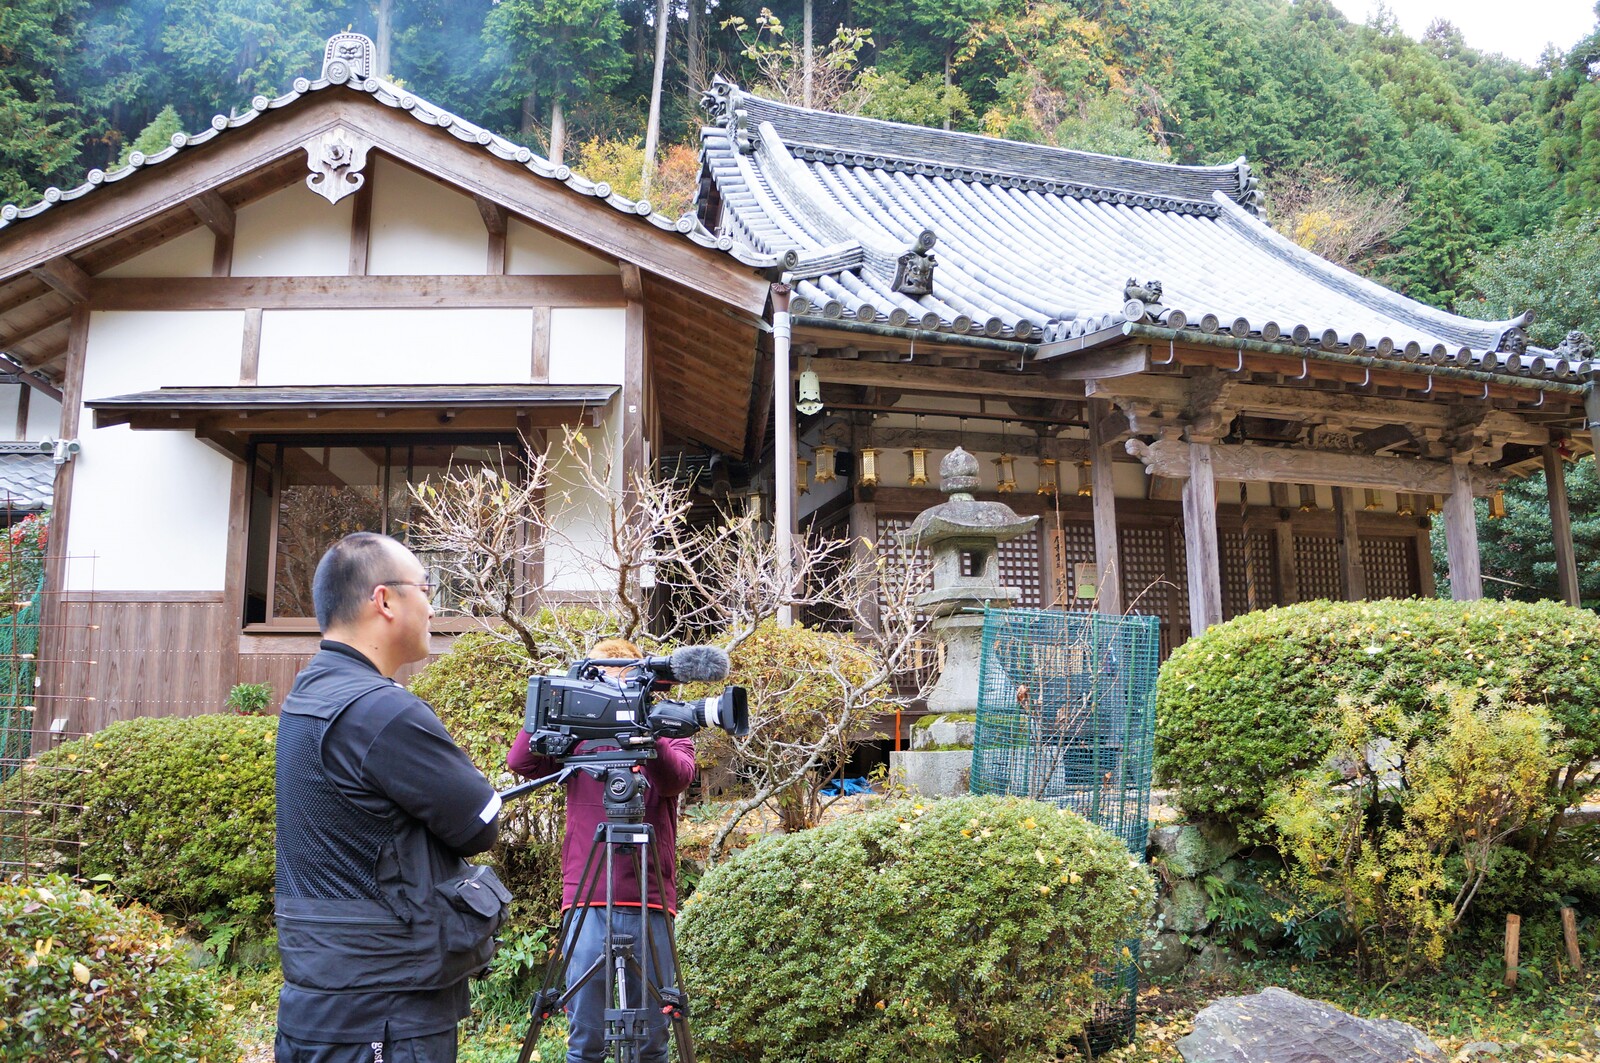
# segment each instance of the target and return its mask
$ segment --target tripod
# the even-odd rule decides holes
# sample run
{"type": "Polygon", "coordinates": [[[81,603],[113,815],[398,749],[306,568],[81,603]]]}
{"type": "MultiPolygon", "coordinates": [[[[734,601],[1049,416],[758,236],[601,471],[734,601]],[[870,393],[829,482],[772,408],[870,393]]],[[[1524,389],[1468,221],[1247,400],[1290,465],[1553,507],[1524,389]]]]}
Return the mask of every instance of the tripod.
{"type": "Polygon", "coordinates": [[[687,1023],[688,1001],[679,984],[664,984],[660,961],[663,952],[670,960],[671,981],[678,982],[680,969],[671,920],[665,922],[664,942],[652,930],[646,883],[654,882],[658,896],[665,898],[664,877],[653,843],[655,831],[644,819],[646,781],[640,766],[653,752],[615,751],[568,757],[559,772],[501,791],[502,801],[551,783],[563,783],[579,770],[601,781],[606,820],[598,825],[576,892],[577,902],[563,913],[557,947],[545,969],[541,985],[530,1000],[530,1021],[517,1063],[530,1063],[545,1021],[569,1003],[595,977],[605,980],[604,1037],[606,1058],[616,1063],[641,1063],[650,1029],[649,1020],[664,1013],[669,1019],[679,1063],[694,1063],[695,1057],[687,1023]],[[640,890],[638,935],[619,933],[613,871],[620,859],[631,862],[640,890]],[[592,915],[602,920],[605,946],[585,969],[571,977],[575,951],[586,922],[592,915]],[[604,882],[604,906],[590,903],[602,874],[604,882]]]}

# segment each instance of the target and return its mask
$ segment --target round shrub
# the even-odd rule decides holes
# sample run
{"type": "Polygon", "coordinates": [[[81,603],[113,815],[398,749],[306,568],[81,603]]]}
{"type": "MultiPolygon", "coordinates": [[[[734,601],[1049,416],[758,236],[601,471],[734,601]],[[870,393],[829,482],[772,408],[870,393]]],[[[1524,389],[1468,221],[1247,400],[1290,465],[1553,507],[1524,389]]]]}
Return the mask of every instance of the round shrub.
{"type": "Polygon", "coordinates": [[[107,896],[82,889],[63,876],[50,876],[31,886],[0,882],[0,1063],[32,1063],[39,1060],[124,1060],[133,1063],[219,1063],[239,1057],[229,1034],[215,985],[206,973],[191,969],[157,915],[137,905],[119,909],[107,896]]]}
{"type": "Polygon", "coordinates": [[[1247,614],[1216,626],[1176,650],[1162,668],[1157,683],[1157,726],[1154,767],[1157,780],[1175,787],[1175,801],[1190,813],[1230,820],[1244,832],[1259,826],[1267,794],[1286,774],[1320,765],[1330,750],[1332,710],[1340,694],[1395,707],[1403,716],[1415,716],[1422,737],[1438,730],[1444,717],[1428,690],[1442,681],[1503,699],[1504,703],[1543,706],[1564,740],[1569,763],[1581,767],[1600,755],[1600,616],[1553,602],[1393,600],[1356,603],[1318,601],[1247,614]]]}
{"type": "MultiPolygon", "coordinates": [[[[276,718],[228,715],[139,719],[116,723],[97,734],[63,744],[13,776],[0,789],[0,808],[15,809],[28,806],[60,817],[50,830],[58,865],[89,877],[108,875],[121,891],[196,931],[221,953],[234,941],[262,940],[271,932],[274,867],[274,781],[276,718]]],[[[3,833],[16,838],[21,825],[9,823],[3,833]]]]}
{"type": "MultiPolygon", "coordinates": [[[[409,689],[431,705],[449,733],[498,789],[510,784],[504,759],[524,721],[528,679],[531,675],[563,671],[597,638],[616,629],[615,622],[599,611],[581,608],[543,610],[526,622],[548,650],[545,656],[533,660],[522,642],[504,631],[478,631],[459,635],[448,652],[431,663],[412,679],[409,689]]],[[[561,886],[560,854],[563,826],[564,793],[560,787],[548,786],[507,804],[501,811],[502,835],[488,859],[513,895],[511,926],[534,927],[550,922],[559,911],[561,886]]]]}
{"type": "Polygon", "coordinates": [[[1148,914],[1153,890],[1149,876],[1118,840],[1069,812],[1018,798],[968,797],[933,802],[900,801],[797,834],[769,836],[708,873],[685,905],[677,929],[696,1037],[709,1058],[786,1063],[797,1060],[861,1063],[905,1060],[1029,1060],[1070,1046],[1107,990],[1095,988],[1095,974],[1110,972],[1148,914]]]}

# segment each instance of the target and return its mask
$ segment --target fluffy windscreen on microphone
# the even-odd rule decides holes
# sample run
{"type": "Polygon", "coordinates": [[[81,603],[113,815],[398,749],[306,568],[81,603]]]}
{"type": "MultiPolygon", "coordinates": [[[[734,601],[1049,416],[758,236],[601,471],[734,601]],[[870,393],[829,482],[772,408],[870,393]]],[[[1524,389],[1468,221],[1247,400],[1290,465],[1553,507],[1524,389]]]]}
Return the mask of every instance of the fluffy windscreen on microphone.
{"type": "Polygon", "coordinates": [[[729,674],[730,664],[728,654],[722,649],[712,646],[691,646],[681,647],[673,651],[669,658],[671,672],[675,682],[713,682],[725,680],[729,674]]]}

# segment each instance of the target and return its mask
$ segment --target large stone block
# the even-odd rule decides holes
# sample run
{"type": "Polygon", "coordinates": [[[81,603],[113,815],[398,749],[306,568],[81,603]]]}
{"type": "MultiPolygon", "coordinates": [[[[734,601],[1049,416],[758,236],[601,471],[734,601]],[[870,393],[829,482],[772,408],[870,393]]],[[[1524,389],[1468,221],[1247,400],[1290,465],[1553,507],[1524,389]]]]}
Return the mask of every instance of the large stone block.
{"type": "Polygon", "coordinates": [[[1281,988],[1272,987],[1250,996],[1223,998],[1197,1013],[1194,1032],[1176,1044],[1187,1063],[1443,1063],[1447,1056],[1418,1029],[1396,1020],[1363,1020],[1322,1002],[1307,1000],[1281,988]]]}
{"type": "Polygon", "coordinates": [[[1180,824],[1162,827],[1152,831],[1149,837],[1149,846],[1155,855],[1160,857],[1171,873],[1182,878],[1196,878],[1205,873],[1219,867],[1243,847],[1236,836],[1229,829],[1191,824],[1180,824]]]}
{"type": "Polygon", "coordinates": [[[911,728],[910,739],[912,751],[933,750],[949,750],[957,746],[970,752],[975,743],[976,719],[972,714],[948,714],[924,718],[911,728]]]}
{"type": "Polygon", "coordinates": [[[967,793],[969,789],[972,760],[972,751],[967,749],[928,751],[897,751],[891,753],[891,773],[913,791],[928,797],[953,796],[967,793]]]}

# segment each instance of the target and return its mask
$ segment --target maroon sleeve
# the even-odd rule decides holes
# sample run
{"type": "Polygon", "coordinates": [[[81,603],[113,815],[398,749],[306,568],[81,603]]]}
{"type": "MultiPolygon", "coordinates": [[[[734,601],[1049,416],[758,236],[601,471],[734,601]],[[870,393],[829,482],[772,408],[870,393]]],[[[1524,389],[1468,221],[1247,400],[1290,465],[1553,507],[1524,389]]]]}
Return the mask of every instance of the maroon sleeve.
{"type": "Polygon", "coordinates": [[[662,738],[657,741],[657,757],[646,763],[645,771],[652,785],[664,796],[675,796],[686,791],[695,777],[696,769],[693,740],[689,738],[662,738]]]}
{"type": "Polygon", "coordinates": [[[559,766],[555,759],[537,754],[530,747],[531,735],[525,730],[520,730],[506,758],[506,762],[509,769],[527,778],[536,778],[557,771],[559,766]]]}

